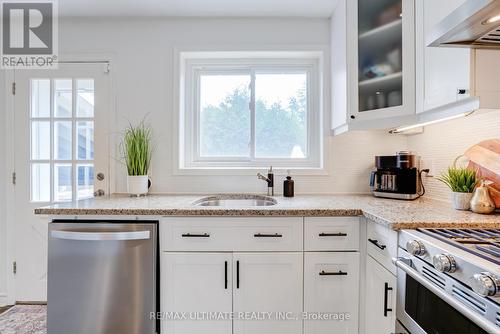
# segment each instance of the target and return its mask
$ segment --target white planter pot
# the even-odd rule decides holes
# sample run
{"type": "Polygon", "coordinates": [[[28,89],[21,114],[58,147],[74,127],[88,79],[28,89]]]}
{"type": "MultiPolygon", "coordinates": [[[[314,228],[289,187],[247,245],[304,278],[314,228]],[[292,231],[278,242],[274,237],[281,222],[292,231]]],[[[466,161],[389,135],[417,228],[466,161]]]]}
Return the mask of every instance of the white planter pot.
{"type": "Polygon", "coordinates": [[[470,203],[473,196],[473,193],[452,192],[452,202],[454,209],[459,210],[469,210],[470,208],[470,203]]]}
{"type": "Polygon", "coordinates": [[[148,193],[148,183],[149,179],[148,175],[143,175],[141,176],[127,176],[127,189],[129,194],[134,196],[138,196],[145,195],[148,193]]]}

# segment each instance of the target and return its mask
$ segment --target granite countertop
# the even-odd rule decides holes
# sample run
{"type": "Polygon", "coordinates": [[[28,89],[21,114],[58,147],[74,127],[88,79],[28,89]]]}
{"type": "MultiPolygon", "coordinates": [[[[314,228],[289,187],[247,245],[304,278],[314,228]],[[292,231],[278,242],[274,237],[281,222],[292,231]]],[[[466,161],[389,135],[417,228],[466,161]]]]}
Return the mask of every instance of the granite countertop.
{"type": "Polygon", "coordinates": [[[500,229],[500,214],[488,215],[481,215],[470,212],[459,211],[452,209],[449,203],[423,198],[413,201],[405,201],[375,198],[370,195],[298,195],[293,198],[275,197],[278,203],[274,206],[260,207],[205,207],[195,206],[191,203],[205,196],[201,195],[151,195],[146,197],[132,198],[126,195],[112,195],[107,197],[58,204],[35,209],[35,214],[55,216],[85,216],[90,215],[117,216],[256,216],[358,216],[362,215],[369,219],[394,229],[436,228],[440,227],[453,228],[485,228],[500,229]]]}

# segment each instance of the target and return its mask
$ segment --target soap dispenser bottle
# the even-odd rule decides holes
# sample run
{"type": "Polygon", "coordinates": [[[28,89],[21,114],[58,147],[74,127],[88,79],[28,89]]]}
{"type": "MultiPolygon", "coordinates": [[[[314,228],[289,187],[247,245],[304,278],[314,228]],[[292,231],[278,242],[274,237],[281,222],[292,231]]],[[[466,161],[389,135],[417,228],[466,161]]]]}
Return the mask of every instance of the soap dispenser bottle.
{"type": "Polygon", "coordinates": [[[285,179],[284,181],[283,192],[283,196],[286,197],[294,197],[294,181],[290,175],[290,171],[287,171],[286,181],[285,179]]]}

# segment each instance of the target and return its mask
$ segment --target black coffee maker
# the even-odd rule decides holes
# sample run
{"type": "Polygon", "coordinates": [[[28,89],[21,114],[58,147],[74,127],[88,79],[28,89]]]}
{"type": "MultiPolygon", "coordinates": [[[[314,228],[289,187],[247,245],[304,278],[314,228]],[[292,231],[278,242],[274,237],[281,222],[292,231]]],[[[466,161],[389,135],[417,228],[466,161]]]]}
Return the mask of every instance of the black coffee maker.
{"type": "Polygon", "coordinates": [[[421,183],[419,167],[420,161],[420,157],[411,153],[412,152],[402,151],[393,156],[375,156],[376,171],[372,171],[370,179],[370,186],[374,196],[379,197],[408,200],[413,200],[421,196],[421,183]]]}

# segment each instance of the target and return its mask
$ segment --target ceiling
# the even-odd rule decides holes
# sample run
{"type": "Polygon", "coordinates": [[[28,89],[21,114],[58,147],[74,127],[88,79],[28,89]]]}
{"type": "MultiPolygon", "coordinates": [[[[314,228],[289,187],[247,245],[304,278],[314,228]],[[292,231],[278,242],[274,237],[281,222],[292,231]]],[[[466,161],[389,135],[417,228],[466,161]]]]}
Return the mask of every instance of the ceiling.
{"type": "Polygon", "coordinates": [[[326,18],[330,17],[337,1],[333,0],[59,0],[59,16],[66,17],[303,17],[326,18]]]}

